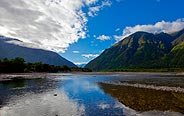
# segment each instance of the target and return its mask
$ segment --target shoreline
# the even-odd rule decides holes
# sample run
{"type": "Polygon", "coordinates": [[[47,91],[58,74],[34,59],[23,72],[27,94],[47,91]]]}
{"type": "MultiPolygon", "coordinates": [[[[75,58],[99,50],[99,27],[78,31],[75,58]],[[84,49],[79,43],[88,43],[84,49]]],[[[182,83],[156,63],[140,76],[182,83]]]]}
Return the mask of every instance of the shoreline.
{"type": "Polygon", "coordinates": [[[119,86],[133,87],[137,88],[150,89],[163,91],[174,92],[184,93],[184,88],[178,87],[163,86],[159,86],[150,84],[150,85],[145,84],[141,84],[137,83],[136,84],[124,83],[117,83],[111,82],[107,83],[109,82],[104,82],[104,84],[114,85],[119,86]]]}
{"type": "Polygon", "coordinates": [[[184,76],[184,72],[77,72],[61,73],[50,73],[45,72],[41,73],[4,73],[0,74],[0,81],[9,81],[15,79],[32,79],[45,78],[59,76],[77,75],[117,75],[121,76],[126,75],[161,75],[165,76],[169,75],[174,76],[184,76]]]}
{"type": "Polygon", "coordinates": [[[179,75],[184,76],[184,72],[71,72],[71,74],[87,75],[174,75],[181,76],[179,75]]]}
{"type": "MultiPolygon", "coordinates": [[[[69,73],[18,73],[4,74],[0,74],[0,82],[9,81],[21,80],[38,79],[50,78],[60,76],[78,75],[103,75],[107,76],[109,75],[113,76],[114,75],[123,76],[127,75],[148,76],[159,76],[157,75],[164,76],[184,76],[184,75],[183,71],[182,73],[164,72],[71,72],[69,73]]],[[[143,83],[139,83],[139,82],[133,84],[124,82],[123,83],[111,82],[113,83],[104,82],[107,84],[117,85],[122,86],[133,87],[140,88],[151,89],[165,91],[170,91],[184,93],[184,88],[182,87],[162,85],[155,85],[143,83]]],[[[135,80],[130,80],[130,82],[133,81],[135,80]]]]}
{"type": "Polygon", "coordinates": [[[16,80],[27,79],[39,79],[51,77],[59,76],[63,76],[72,75],[69,73],[46,73],[42,72],[44,73],[8,73],[0,74],[0,82],[3,81],[8,81],[15,80],[18,79],[16,80]]]}

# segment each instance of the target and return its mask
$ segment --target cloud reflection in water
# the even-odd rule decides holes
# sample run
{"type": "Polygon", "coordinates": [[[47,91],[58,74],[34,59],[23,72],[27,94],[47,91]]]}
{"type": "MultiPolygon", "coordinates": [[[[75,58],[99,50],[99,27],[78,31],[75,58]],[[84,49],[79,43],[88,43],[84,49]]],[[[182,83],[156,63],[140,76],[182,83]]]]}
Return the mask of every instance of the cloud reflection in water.
{"type": "Polygon", "coordinates": [[[20,98],[16,100],[10,104],[1,108],[0,111],[0,116],[80,116],[85,113],[85,109],[84,105],[80,105],[76,102],[74,100],[70,100],[66,94],[62,91],[51,91],[53,92],[49,92],[40,94],[35,94],[21,98],[20,98]]]}

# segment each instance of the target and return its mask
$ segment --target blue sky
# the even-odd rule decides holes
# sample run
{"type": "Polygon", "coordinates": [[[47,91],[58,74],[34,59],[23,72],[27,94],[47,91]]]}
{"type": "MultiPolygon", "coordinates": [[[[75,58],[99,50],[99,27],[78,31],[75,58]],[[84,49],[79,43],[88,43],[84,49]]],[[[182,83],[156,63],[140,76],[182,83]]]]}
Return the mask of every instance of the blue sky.
{"type": "Polygon", "coordinates": [[[37,48],[41,49],[50,50],[58,53],[62,56],[76,64],[86,63],[99,55],[103,50],[108,48],[116,42],[120,41],[125,37],[137,31],[144,31],[152,33],[166,32],[167,33],[177,31],[184,28],[184,14],[183,10],[184,0],[14,0],[12,3],[12,0],[0,0],[0,35],[16,38],[21,41],[12,41],[11,43],[33,48],[37,48]]]}
{"type": "Polygon", "coordinates": [[[111,2],[111,6],[105,7],[100,11],[99,11],[97,15],[93,17],[87,16],[88,20],[87,27],[88,31],[87,33],[87,37],[83,39],[79,39],[78,41],[74,43],[69,46],[65,53],[61,53],[62,56],[71,61],[75,63],[86,63],[93,59],[105,49],[109,48],[112,45],[117,41],[114,37],[114,35],[121,36],[123,32],[124,29],[128,26],[133,27],[137,25],[146,25],[150,24],[153,25],[157,23],[162,21],[169,22],[174,22],[179,19],[184,18],[184,14],[183,10],[184,0],[112,0],[111,2]],[[102,35],[109,36],[108,40],[100,40],[96,38],[102,35]]]}

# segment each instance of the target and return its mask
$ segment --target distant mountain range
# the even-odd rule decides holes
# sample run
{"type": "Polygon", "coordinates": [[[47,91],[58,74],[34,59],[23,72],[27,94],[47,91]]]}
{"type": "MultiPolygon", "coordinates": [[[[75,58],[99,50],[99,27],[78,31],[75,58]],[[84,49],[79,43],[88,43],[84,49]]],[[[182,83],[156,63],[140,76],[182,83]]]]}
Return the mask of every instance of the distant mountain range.
{"type": "Polygon", "coordinates": [[[85,64],[77,64],[78,67],[83,68],[87,65],[85,64]]]}
{"type": "Polygon", "coordinates": [[[90,68],[95,71],[107,70],[126,69],[149,69],[170,68],[184,68],[184,29],[182,30],[171,34],[163,33],[155,34],[144,32],[137,32],[125,38],[108,49],[107,49],[99,56],[90,62],[86,65],[86,68],[90,68]]]}
{"type": "Polygon", "coordinates": [[[26,62],[34,63],[35,62],[41,62],[45,64],[48,64],[57,66],[61,66],[66,65],[70,67],[77,67],[76,65],[62,57],[56,53],[55,52],[39,49],[23,47],[21,46],[9,43],[9,41],[19,41],[19,40],[11,38],[7,38],[2,36],[0,36],[0,59],[6,58],[11,59],[18,57],[24,58],[26,62]]]}

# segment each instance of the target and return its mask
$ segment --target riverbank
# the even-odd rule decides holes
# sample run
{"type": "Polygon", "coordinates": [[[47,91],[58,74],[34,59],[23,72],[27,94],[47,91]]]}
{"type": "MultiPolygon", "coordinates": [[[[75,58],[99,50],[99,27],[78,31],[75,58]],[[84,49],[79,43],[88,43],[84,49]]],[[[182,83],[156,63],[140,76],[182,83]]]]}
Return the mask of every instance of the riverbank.
{"type": "Polygon", "coordinates": [[[184,72],[72,72],[71,74],[86,75],[174,75],[172,76],[176,75],[179,76],[179,75],[183,76],[182,75],[184,76],[184,72]]]}
{"type": "Polygon", "coordinates": [[[184,72],[72,72],[68,73],[12,73],[4,74],[0,74],[0,81],[6,81],[16,79],[30,79],[43,78],[52,77],[59,76],[76,75],[117,75],[121,76],[128,75],[150,75],[148,76],[153,75],[151,76],[156,75],[163,75],[168,76],[166,75],[173,76],[184,76],[184,72]]]}
{"type": "Polygon", "coordinates": [[[72,74],[70,73],[11,73],[9,74],[0,74],[0,81],[8,81],[12,80],[25,79],[38,79],[52,77],[63,75],[63,76],[70,75],[72,74]]]}
{"type": "Polygon", "coordinates": [[[109,82],[111,83],[103,83],[106,84],[120,86],[132,87],[137,88],[151,89],[156,90],[166,91],[177,92],[184,93],[184,88],[178,87],[163,86],[151,85],[144,84],[140,84],[136,83],[138,84],[123,83],[113,83],[109,82]]]}

